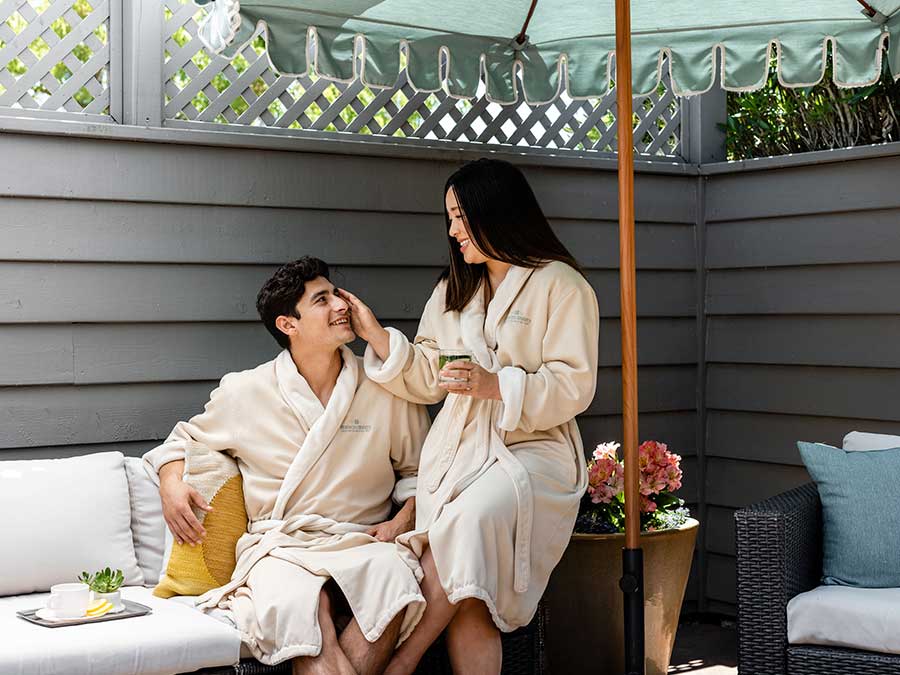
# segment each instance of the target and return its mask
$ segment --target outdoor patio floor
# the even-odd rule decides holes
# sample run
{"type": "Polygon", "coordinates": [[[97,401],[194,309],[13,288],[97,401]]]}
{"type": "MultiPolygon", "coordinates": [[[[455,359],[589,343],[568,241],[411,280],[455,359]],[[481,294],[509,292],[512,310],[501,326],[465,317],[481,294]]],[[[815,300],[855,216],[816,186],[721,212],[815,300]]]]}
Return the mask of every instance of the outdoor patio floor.
{"type": "Polygon", "coordinates": [[[694,619],[684,620],[679,627],[669,670],[669,674],[686,673],[693,675],[737,675],[737,634],[735,622],[727,620],[714,620],[705,618],[700,620],[694,619]]]}

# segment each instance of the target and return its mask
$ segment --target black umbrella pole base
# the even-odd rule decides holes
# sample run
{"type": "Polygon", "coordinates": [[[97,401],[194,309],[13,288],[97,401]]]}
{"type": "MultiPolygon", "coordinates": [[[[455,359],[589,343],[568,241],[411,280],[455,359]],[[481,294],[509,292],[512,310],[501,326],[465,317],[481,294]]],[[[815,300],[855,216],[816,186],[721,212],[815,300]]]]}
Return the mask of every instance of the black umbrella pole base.
{"type": "Polygon", "coordinates": [[[643,552],[641,548],[635,549],[623,549],[623,576],[620,580],[620,587],[623,592],[625,656],[625,675],[645,675],[644,613],[644,603],[643,552]]]}

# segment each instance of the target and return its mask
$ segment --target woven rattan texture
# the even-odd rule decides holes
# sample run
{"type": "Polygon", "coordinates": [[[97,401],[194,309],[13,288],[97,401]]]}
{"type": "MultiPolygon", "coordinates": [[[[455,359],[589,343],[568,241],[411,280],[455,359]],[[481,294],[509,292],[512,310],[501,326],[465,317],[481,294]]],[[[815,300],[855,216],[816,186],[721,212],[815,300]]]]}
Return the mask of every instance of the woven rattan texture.
{"type": "Polygon", "coordinates": [[[739,672],[743,675],[783,675],[787,674],[787,629],[786,606],[791,598],[818,585],[821,574],[821,506],[815,485],[810,483],[736,512],[737,584],[738,608],[739,672]]]}
{"type": "Polygon", "coordinates": [[[900,675],[900,655],[882,654],[855,650],[809,645],[795,645],[787,648],[788,669],[791,675],[900,675]]]}

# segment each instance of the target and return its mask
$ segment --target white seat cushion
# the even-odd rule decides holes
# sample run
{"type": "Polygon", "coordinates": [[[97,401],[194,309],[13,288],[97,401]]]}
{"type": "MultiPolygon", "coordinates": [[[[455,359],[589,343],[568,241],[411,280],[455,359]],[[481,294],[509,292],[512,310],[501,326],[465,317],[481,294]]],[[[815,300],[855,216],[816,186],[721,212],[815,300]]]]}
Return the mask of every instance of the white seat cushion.
{"type": "MultiPolygon", "coordinates": [[[[231,627],[236,628],[236,623],[231,610],[217,607],[204,611],[206,615],[224,623],[231,627]]],[[[168,601],[176,602],[185,606],[193,608],[197,611],[202,611],[195,608],[195,600],[197,596],[174,596],[168,601]]],[[[248,646],[242,641],[240,655],[240,659],[253,659],[254,657],[248,646]]]]}
{"type": "Polygon", "coordinates": [[[106,567],[123,570],[126,585],[138,585],[145,582],[136,560],[131,528],[131,510],[124,458],[121,452],[105,452],[63,459],[0,461],[0,596],[48,591],[53,584],[75,581],[83,571],[93,573],[106,567]]]}
{"type": "Polygon", "coordinates": [[[46,604],[47,593],[0,598],[0,673],[7,675],[119,675],[125,673],[138,673],[142,675],[184,673],[207,667],[225,666],[237,663],[241,644],[240,636],[237,630],[198,611],[174,602],[154,597],[150,589],[139,587],[123,588],[123,597],[151,607],[152,613],[145,616],[94,624],[49,628],[27,622],[14,615],[17,610],[31,609],[46,604]]]}
{"type": "Polygon", "coordinates": [[[861,588],[842,586],[820,586],[790,600],[787,608],[788,642],[792,644],[812,644],[852,648],[883,653],[900,654],[900,588],[861,588]]]}

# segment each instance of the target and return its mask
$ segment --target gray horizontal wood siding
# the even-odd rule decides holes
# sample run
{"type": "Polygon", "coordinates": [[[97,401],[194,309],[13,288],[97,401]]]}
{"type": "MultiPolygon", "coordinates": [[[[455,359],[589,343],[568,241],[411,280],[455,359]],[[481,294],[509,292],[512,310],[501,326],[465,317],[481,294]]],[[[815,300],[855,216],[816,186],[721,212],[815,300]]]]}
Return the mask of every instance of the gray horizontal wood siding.
{"type": "Polygon", "coordinates": [[[900,156],[842,162],[708,176],[705,207],[707,288],[706,297],[706,508],[706,607],[735,611],[733,510],[809,480],[795,445],[798,440],[821,441],[840,446],[844,434],[854,429],[900,434],[900,197],[896,187],[900,156]]]}
{"type": "MultiPolygon", "coordinates": [[[[258,322],[254,304],[257,290],[278,264],[309,253],[333,264],[333,280],[363,297],[384,321],[413,336],[421,310],[447,257],[442,190],[447,176],[459,166],[457,153],[447,158],[377,157],[16,134],[0,135],[0,155],[16,158],[16,168],[0,180],[0,349],[7,357],[0,360],[0,459],[69,456],[113,448],[137,456],[166,436],[176,422],[199,411],[221,375],[272,358],[279,348],[258,322]]],[[[692,463],[697,450],[697,261],[695,251],[695,177],[638,172],[637,241],[641,434],[666,441],[692,463]]],[[[598,295],[602,314],[598,395],[579,421],[588,452],[599,442],[621,438],[621,362],[618,273],[617,185],[614,171],[530,165],[523,167],[557,233],[579,259],[598,295]]],[[[695,470],[685,484],[686,499],[697,502],[695,470]]]]}

